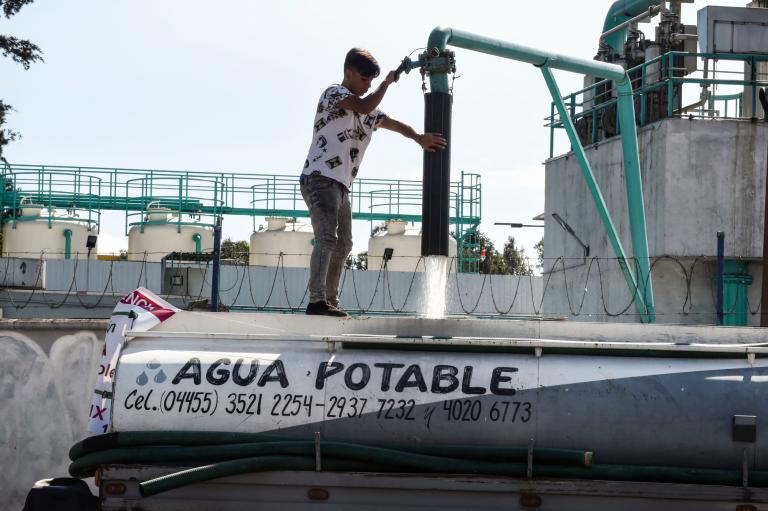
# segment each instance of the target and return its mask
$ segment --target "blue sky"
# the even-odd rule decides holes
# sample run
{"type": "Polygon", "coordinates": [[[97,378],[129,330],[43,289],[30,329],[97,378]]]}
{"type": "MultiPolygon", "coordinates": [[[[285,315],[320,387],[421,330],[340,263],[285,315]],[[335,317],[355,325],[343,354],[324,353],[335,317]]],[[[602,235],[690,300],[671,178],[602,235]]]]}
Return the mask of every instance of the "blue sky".
{"type": "MultiPolygon", "coordinates": [[[[444,25],[562,53],[592,58],[610,1],[541,0],[534,2],[482,1],[339,3],[301,1],[189,0],[37,0],[10,20],[0,19],[0,32],[31,39],[43,49],[45,61],[26,71],[6,59],[0,61],[0,96],[16,108],[8,123],[24,137],[6,148],[6,157],[13,163],[298,174],[307,152],[316,100],[327,85],[340,82],[343,56],[352,45],[368,48],[385,68],[395,68],[403,56],[424,45],[433,26],[444,25]]],[[[500,246],[511,232],[534,257],[533,244],[542,237],[542,229],[511,230],[491,225],[495,222],[526,222],[544,210],[544,159],[548,156],[549,132],[542,125],[551,103],[540,74],[534,67],[457,49],[458,78],[455,83],[452,164],[454,176],[462,170],[483,174],[483,230],[500,246]]],[[[421,150],[411,141],[384,130],[374,137],[359,176],[363,177],[421,179],[421,150]]],[[[391,88],[380,107],[392,116],[422,130],[423,105],[420,76],[412,72],[391,88]]],[[[122,244],[123,220],[107,215],[99,242],[101,250],[122,244]]],[[[246,240],[251,233],[250,220],[225,224],[225,236],[246,240]]],[[[556,72],[563,93],[581,89],[582,76],[556,72]]],[[[356,224],[354,253],[367,249],[368,223],[356,224]]],[[[685,21],[691,23],[705,2],[698,0],[692,5],[684,5],[685,21]]],[[[745,5],[744,1],[725,0],[718,5],[745,5]]]]}

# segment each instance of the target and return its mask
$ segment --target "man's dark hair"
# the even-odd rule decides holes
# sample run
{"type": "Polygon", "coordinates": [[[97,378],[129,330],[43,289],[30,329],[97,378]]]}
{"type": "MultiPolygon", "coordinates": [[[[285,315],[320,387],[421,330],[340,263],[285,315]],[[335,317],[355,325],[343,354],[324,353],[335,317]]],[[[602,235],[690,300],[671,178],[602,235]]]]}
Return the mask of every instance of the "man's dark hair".
{"type": "Polygon", "coordinates": [[[380,68],[378,63],[371,53],[365,50],[358,48],[353,48],[347,53],[344,64],[344,69],[352,69],[367,77],[377,77],[380,73],[380,68]]]}

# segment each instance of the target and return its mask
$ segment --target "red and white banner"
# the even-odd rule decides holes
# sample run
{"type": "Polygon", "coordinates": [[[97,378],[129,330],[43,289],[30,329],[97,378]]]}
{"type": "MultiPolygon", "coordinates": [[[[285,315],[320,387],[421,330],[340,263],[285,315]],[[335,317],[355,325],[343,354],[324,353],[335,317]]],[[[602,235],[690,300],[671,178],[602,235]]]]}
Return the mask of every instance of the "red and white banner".
{"type": "Polygon", "coordinates": [[[180,310],[145,288],[141,287],[131,292],[120,300],[113,311],[105,337],[92,404],[90,409],[88,431],[92,433],[107,433],[110,424],[112,396],[114,383],[115,366],[120,354],[121,349],[125,341],[125,335],[127,331],[146,331],[169,318],[180,310]]]}

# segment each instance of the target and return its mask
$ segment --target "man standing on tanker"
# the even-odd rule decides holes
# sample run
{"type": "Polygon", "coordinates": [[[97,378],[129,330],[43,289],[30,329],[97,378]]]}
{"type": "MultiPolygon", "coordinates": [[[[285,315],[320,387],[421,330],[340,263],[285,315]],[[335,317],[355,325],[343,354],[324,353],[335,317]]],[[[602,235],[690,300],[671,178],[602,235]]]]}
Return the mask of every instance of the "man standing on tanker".
{"type": "Polygon", "coordinates": [[[354,47],[347,53],[344,65],[344,78],[341,84],[328,87],[320,97],[315,118],[312,143],[300,178],[301,192],[309,210],[315,241],[310,261],[309,298],[306,314],[346,317],[346,312],[339,308],[338,298],[340,277],[347,257],[352,247],[351,210],[349,190],[358,172],[366,149],[374,132],[380,127],[396,132],[415,141],[427,152],[446,148],[447,142],[439,133],[419,134],[411,127],[384,114],[378,108],[389,86],[398,80],[400,72],[390,71],[374,93],[361,97],[370,89],[372,80],[380,74],[379,64],[370,53],[354,47]]]}

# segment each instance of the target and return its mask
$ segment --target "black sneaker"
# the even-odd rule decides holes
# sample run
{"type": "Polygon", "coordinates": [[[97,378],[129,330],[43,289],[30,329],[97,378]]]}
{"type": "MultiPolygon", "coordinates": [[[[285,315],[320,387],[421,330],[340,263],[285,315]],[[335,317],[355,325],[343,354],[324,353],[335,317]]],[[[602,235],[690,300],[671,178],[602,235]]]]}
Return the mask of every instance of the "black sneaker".
{"type": "Polygon", "coordinates": [[[320,302],[315,302],[309,303],[306,309],[306,315],[321,315],[339,317],[348,317],[348,314],[344,311],[333,306],[324,301],[320,302]]]}
{"type": "Polygon", "coordinates": [[[328,300],[327,303],[332,307],[339,310],[339,311],[343,312],[348,315],[349,315],[346,310],[341,307],[340,306],[338,300],[328,300]]]}

